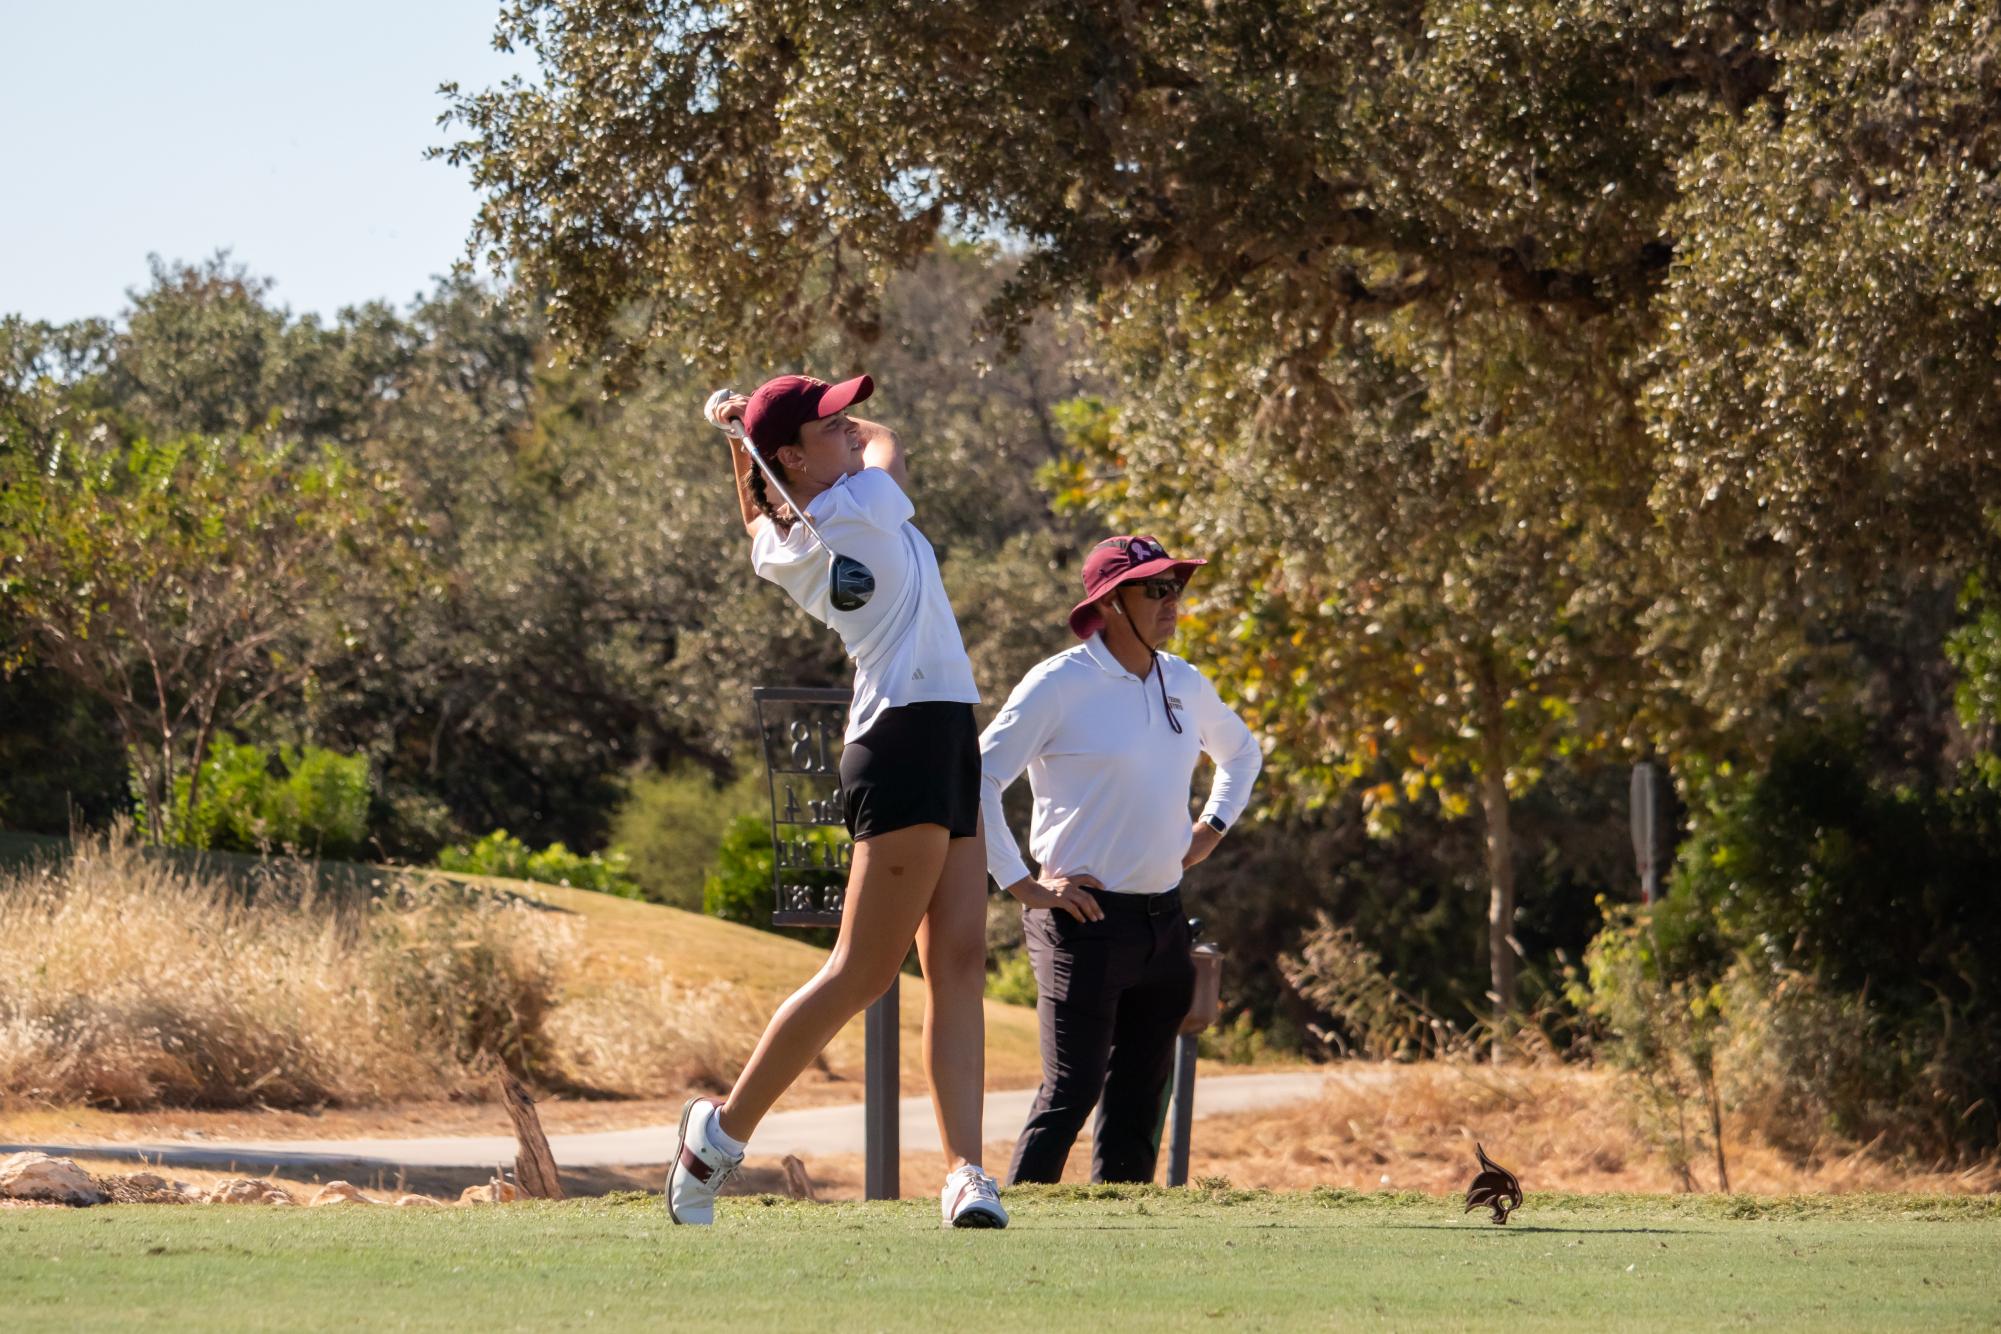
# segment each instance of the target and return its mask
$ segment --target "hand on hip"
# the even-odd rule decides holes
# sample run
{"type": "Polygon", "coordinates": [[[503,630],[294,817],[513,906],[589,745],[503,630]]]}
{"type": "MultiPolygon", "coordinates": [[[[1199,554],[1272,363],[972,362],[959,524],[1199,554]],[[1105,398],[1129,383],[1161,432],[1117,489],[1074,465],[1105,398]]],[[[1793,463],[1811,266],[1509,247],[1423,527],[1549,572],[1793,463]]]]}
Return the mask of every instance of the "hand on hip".
{"type": "Polygon", "coordinates": [[[1080,922],[1103,920],[1103,910],[1089,891],[1093,889],[1103,891],[1104,887],[1100,881],[1090,875],[1068,876],[1046,875],[1040,878],[1025,878],[1009,887],[1009,892],[1027,907],[1047,909],[1065,912],[1080,922]]]}

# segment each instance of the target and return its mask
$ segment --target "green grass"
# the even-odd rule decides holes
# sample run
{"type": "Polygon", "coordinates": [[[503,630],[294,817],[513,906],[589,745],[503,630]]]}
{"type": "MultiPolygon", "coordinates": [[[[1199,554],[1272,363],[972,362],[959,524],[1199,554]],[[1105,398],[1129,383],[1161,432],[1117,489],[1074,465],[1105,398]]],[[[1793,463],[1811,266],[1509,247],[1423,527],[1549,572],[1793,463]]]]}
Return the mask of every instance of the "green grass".
{"type": "Polygon", "coordinates": [[[728,1200],[713,1230],[670,1228],[657,1196],[455,1210],[139,1206],[0,1214],[0,1305],[10,1329],[97,1327],[398,1328],[1030,1329],[1507,1328],[1778,1326],[1796,1328],[1991,1328],[2001,1321],[2001,1202],[1990,1199],[1537,1197],[1505,1228],[1463,1217],[1452,1200],[1321,1191],[1299,1195],[1147,1188],[1043,1188],[1007,1193],[1017,1221],[1006,1233],[940,1233],[928,1202],[810,1206],[765,1199],[728,1200]]]}

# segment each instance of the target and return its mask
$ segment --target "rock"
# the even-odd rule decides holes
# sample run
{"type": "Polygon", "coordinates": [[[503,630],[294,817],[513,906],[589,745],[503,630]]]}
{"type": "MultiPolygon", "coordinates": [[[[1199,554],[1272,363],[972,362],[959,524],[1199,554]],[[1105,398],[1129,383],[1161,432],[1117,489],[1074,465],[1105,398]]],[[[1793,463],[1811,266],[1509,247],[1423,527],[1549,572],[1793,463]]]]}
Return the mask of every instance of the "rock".
{"type": "Polygon", "coordinates": [[[518,1197],[518,1189],[511,1183],[495,1179],[483,1185],[468,1187],[461,1193],[460,1204],[486,1204],[511,1202],[518,1197]]]}
{"type": "Polygon", "coordinates": [[[289,1205],[295,1203],[286,1191],[265,1180],[240,1178],[218,1182],[202,1197],[204,1203],[289,1205]]]}
{"type": "Polygon", "coordinates": [[[366,1204],[374,1203],[347,1181],[336,1180],[328,1183],[319,1190],[309,1202],[309,1207],[317,1207],[347,1203],[366,1204]]]}
{"type": "Polygon", "coordinates": [[[43,1200],[75,1205],[92,1205],[103,1203],[107,1197],[90,1175],[71,1160],[54,1158],[40,1152],[24,1151],[0,1159],[0,1198],[43,1200]]]}
{"type": "Polygon", "coordinates": [[[97,1182],[117,1203],[179,1204],[200,1202],[201,1191],[183,1182],[167,1180],[155,1173],[142,1172],[123,1176],[105,1176],[97,1182]]]}
{"type": "Polygon", "coordinates": [[[395,1201],[396,1207],[440,1207],[442,1202],[431,1197],[415,1194],[404,1194],[395,1201]]]}

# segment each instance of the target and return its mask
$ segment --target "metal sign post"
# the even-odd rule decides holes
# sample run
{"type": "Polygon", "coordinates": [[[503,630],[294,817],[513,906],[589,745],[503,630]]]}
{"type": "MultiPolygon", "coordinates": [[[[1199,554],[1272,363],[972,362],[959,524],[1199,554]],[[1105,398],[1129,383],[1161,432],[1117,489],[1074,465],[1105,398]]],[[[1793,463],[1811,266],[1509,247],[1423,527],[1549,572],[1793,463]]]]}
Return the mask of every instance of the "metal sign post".
{"type": "MultiPolygon", "coordinates": [[[[1196,970],[1196,982],[1189,1012],[1185,1017],[1175,1041],[1173,1074],[1170,1086],[1170,1126],[1166,1183],[1170,1187],[1185,1186],[1188,1178],[1199,1033],[1214,1022],[1220,1011],[1220,986],[1223,954],[1212,942],[1195,945],[1190,954],[1196,970]]],[[[1191,937],[1200,931],[1199,919],[1190,919],[1191,937]]]]}
{"type": "MultiPolygon", "coordinates": [[[[773,841],[774,927],[839,927],[853,850],[845,828],[839,781],[839,760],[849,696],[844,690],[794,687],[757,687],[752,692],[767,769],[773,841]]],[[[867,1010],[865,1021],[865,1198],[871,1200],[899,1198],[899,979],[867,1010]]]]}

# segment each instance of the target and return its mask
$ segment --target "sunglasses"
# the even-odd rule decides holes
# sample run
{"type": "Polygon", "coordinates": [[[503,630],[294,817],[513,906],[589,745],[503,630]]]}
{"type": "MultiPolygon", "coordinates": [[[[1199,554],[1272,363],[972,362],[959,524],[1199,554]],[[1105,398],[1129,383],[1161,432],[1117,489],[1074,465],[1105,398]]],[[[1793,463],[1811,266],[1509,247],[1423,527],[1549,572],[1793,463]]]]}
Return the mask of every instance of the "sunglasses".
{"type": "Polygon", "coordinates": [[[1140,589],[1148,600],[1162,600],[1172,597],[1179,597],[1184,590],[1185,585],[1181,580],[1168,576],[1161,576],[1143,580],[1130,582],[1121,586],[1140,589]]]}

